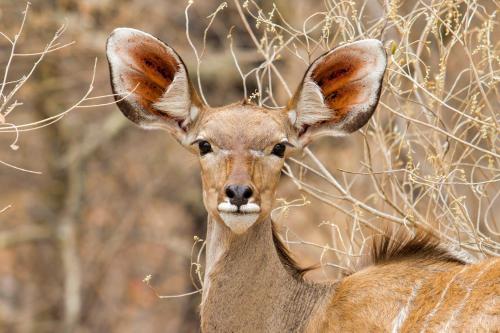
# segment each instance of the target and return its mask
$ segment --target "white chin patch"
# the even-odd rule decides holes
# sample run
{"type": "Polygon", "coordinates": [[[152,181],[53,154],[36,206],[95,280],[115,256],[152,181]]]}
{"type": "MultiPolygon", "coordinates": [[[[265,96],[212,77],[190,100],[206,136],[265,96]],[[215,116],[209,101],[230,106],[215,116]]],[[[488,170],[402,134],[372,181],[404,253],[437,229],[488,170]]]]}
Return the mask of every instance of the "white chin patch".
{"type": "Polygon", "coordinates": [[[220,216],[227,227],[229,227],[234,233],[238,234],[242,234],[245,232],[257,221],[259,214],[253,214],[231,213],[225,213],[219,212],[220,216]]]}
{"type": "Polygon", "coordinates": [[[259,216],[260,209],[259,205],[254,203],[250,203],[240,206],[239,213],[237,206],[233,205],[228,202],[223,202],[218,205],[219,214],[224,223],[236,234],[241,234],[247,231],[257,220],[259,216]]]}

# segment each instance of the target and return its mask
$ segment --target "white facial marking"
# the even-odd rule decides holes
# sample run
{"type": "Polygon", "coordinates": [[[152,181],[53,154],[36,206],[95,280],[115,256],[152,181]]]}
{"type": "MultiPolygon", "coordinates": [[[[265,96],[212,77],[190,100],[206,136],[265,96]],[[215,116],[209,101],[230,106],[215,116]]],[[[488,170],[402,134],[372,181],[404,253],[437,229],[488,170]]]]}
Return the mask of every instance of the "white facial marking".
{"type": "Polygon", "coordinates": [[[260,212],[260,206],[254,203],[253,203],[250,202],[241,206],[240,207],[240,211],[243,213],[251,214],[260,212]]]}
{"type": "Polygon", "coordinates": [[[232,204],[227,201],[219,204],[218,207],[219,212],[224,213],[232,213],[237,212],[238,209],[237,206],[232,204]]]}
{"type": "Polygon", "coordinates": [[[230,228],[234,233],[238,234],[242,234],[248,230],[257,220],[259,215],[257,214],[246,214],[224,213],[221,212],[220,215],[226,226],[230,228]]]}
{"type": "Polygon", "coordinates": [[[257,157],[261,157],[264,156],[264,152],[263,151],[250,149],[251,154],[257,157]]]}
{"type": "Polygon", "coordinates": [[[297,113],[295,109],[293,109],[288,112],[288,116],[289,120],[292,125],[295,125],[297,118],[297,113]]]}
{"type": "Polygon", "coordinates": [[[260,206],[254,203],[248,203],[244,205],[240,206],[240,211],[238,212],[238,207],[226,201],[226,202],[219,203],[218,208],[220,217],[226,225],[228,227],[236,234],[241,234],[248,230],[258,219],[260,210],[260,206]]]}
{"type": "MultiPolygon", "coordinates": [[[[219,203],[218,208],[219,212],[224,213],[234,213],[238,211],[238,207],[236,205],[232,204],[226,199],[226,201],[219,203]]],[[[244,213],[248,214],[255,213],[259,213],[260,211],[260,206],[252,202],[248,203],[240,206],[240,213],[244,213]]]]}

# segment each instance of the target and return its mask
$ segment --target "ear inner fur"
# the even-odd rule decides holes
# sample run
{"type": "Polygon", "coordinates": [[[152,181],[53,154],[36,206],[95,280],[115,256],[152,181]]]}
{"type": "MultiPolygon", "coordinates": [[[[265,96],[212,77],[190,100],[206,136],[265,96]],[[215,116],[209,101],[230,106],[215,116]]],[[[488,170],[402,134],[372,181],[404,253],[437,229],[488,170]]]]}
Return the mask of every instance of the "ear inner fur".
{"type": "Polygon", "coordinates": [[[129,119],[146,128],[164,128],[174,133],[181,134],[184,128],[193,121],[192,116],[197,116],[199,112],[192,112],[193,107],[199,110],[201,105],[189,80],[187,70],[179,56],[167,45],[149,34],[131,28],[119,28],[114,31],[108,40],[107,53],[112,80],[112,85],[118,105],[122,111],[129,119]]]}
{"type": "Polygon", "coordinates": [[[386,55],[381,43],[375,40],[364,40],[342,46],[328,52],[313,62],[306,72],[303,81],[289,106],[290,113],[295,121],[294,125],[300,135],[307,133],[306,137],[323,132],[328,132],[332,134],[340,134],[349,133],[358,129],[366,123],[371,116],[378,102],[382,80],[386,65],[386,55]]]}
{"type": "Polygon", "coordinates": [[[135,66],[137,70],[150,80],[165,90],[173,80],[179,68],[179,64],[175,60],[167,51],[167,50],[151,43],[151,41],[145,41],[139,41],[134,43],[132,47],[128,50],[130,56],[133,60],[130,66],[135,66]]]}

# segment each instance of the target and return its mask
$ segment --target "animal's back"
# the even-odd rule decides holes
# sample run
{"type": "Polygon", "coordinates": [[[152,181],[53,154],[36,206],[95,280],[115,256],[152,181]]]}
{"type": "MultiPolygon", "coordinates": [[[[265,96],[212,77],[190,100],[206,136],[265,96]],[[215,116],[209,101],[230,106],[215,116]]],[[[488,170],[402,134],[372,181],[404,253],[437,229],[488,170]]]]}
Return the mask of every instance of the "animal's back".
{"type": "Polygon", "coordinates": [[[315,331],[330,332],[500,332],[500,258],[492,258],[473,264],[465,264],[458,259],[454,261],[445,256],[425,256],[421,257],[412,255],[405,257],[396,255],[393,260],[384,260],[347,277],[339,283],[321,322],[315,331]]]}

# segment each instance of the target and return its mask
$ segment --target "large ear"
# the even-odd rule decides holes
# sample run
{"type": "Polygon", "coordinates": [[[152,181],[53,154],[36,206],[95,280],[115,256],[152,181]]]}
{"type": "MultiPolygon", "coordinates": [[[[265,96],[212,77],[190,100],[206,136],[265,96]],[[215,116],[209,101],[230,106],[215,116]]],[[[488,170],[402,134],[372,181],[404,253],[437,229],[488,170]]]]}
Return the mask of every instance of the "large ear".
{"type": "Polygon", "coordinates": [[[173,49],[153,36],[138,30],[127,28],[118,28],[112,32],[107,42],[107,57],[109,63],[112,87],[118,106],[127,118],[144,128],[163,128],[171,132],[181,143],[189,126],[197,117],[202,105],[196,93],[189,80],[187,69],[181,59],[173,49]]]}
{"type": "Polygon", "coordinates": [[[384,48],[379,40],[364,40],[341,46],[330,51],[321,56],[312,63],[306,72],[303,81],[288,106],[289,117],[303,144],[307,144],[313,136],[329,133],[335,135],[347,134],[361,128],[370,118],[378,104],[383,76],[385,71],[387,62],[384,48]]]}

